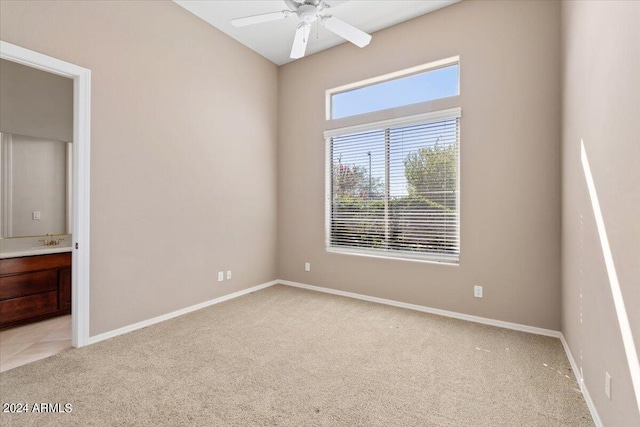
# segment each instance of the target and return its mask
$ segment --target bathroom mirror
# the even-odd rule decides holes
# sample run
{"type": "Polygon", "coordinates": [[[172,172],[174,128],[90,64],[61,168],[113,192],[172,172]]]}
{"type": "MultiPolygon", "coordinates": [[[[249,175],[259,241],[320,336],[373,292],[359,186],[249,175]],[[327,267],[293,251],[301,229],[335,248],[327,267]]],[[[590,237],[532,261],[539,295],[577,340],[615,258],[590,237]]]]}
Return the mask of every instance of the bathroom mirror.
{"type": "Polygon", "coordinates": [[[72,143],[6,133],[0,133],[0,238],[10,238],[70,234],[72,229],[71,206],[72,196],[71,176],[72,166],[72,143]]]}

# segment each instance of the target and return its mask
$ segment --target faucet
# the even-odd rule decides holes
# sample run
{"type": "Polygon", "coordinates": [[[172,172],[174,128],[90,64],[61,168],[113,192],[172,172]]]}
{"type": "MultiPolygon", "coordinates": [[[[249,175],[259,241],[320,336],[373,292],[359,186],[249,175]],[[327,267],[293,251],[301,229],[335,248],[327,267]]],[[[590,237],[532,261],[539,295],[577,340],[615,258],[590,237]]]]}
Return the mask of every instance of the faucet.
{"type": "MultiPolygon", "coordinates": [[[[38,241],[43,242],[43,245],[46,246],[56,246],[60,245],[60,242],[65,239],[63,238],[54,238],[47,240],[48,239],[40,240],[38,241]]],[[[49,234],[46,235],[49,236],[49,234]]]]}

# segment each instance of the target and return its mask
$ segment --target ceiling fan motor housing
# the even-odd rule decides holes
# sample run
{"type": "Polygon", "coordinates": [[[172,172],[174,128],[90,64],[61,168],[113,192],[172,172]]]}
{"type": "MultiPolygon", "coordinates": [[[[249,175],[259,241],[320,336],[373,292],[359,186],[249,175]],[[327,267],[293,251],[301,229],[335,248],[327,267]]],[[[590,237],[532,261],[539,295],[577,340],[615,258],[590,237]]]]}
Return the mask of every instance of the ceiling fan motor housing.
{"type": "Polygon", "coordinates": [[[318,16],[318,10],[316,6],[308,4],[303,4],[298,7],[296,12],[300,20],[305,23],[309,24],[317,20],[318,16]]]}

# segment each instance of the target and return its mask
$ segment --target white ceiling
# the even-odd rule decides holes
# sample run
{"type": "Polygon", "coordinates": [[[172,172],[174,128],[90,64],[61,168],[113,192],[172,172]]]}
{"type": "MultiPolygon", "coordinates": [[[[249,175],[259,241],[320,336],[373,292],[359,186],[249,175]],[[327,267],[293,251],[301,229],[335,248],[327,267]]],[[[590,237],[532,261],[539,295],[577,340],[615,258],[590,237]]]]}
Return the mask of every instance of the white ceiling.
{"type": "MultiPolygon", "coordinates": [[[[261,23],[250,26],[237,28],[231,25],[231,20],[235,18],[289,9],[283,0],[237,0],[233,1],[217,0],[173,0],[179,5],[276,64],[281,65],[291,61],[289,57],[294,36],[299,20],[294,16],[281,20],[261,23]]],[[[416,1],[394,0],[351,0],[331,8],[332,14],[338,18],[353,25],[366,32],[371,33],[453,4],[462,0],[420,0],[416,1]]],[[[313,54],[345,42],[345,40],[314,23],[305,56],[313,54]]],[[[371,43],[375,43],[375,36],[371,43]]]]}

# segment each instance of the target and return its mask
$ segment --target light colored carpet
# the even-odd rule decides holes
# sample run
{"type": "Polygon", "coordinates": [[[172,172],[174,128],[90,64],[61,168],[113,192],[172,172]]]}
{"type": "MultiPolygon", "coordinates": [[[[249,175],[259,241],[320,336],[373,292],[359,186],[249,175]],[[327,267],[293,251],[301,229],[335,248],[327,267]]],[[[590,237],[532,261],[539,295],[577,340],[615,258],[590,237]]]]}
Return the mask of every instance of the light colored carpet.
{"type": "Polygon", "coordinates": [[[233,425],[462,426],[593,426],[592,421],[559,340],[335,296],[281,286],[276,286],[81,349],[75,349],[0,374],[1,402],[33,402],[73,403],[72,413],[0,415],[1,426],[28,425],[92,426],[233,425]]]}

